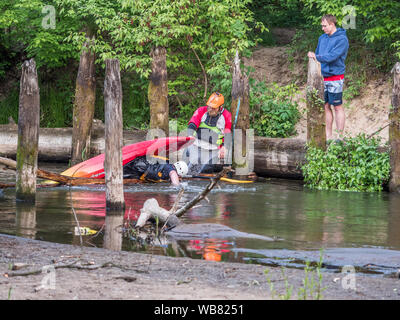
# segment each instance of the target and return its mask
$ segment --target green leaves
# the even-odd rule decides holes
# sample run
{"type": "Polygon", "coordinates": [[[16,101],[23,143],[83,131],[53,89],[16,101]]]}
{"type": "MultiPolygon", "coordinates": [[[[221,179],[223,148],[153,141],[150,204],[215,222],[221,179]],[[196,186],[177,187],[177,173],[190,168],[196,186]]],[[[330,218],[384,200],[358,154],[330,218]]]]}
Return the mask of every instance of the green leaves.
{"type": "Polygon", "coordinates": [[[360,135],[354,138],[348,138],[343,142],[332,142],[325,151],[312,147],[307,147],[306,164],[302,168],[305,184],[310,187],[321,190],[363,191],[381,191],[384,183],[388,182],[390,171],[389,153],[378,151],[379,143],[380,139],[367,139],[364,135],[360,135]]]}
{"type": "Polygon", "coordinates": [[[257,135],[271,137],[287,137],[295,134],[295,126],[300,117],[300,113],[298,110],[297,103],[291,101],[293,96],[298,92],[298,88],[293,84],[281,87],[279,87],[276,83],[269,87],[266,86],[264,82],[252,83],[250,96],[251,116],[252,127],[255,129],[257,135]]]}

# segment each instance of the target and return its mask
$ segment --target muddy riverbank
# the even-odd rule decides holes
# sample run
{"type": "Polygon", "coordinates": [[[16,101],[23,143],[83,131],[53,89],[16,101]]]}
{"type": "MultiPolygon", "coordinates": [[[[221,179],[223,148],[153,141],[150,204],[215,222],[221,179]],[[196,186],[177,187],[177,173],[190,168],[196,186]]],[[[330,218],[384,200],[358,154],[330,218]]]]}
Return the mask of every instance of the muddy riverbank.
{"type": "MultiPolygon", "coordinates": [[[[178,258],[139,253],[92,248],[53,243],[10,236],[0,235],[0,299],[23,300],[57,299],[55,300],[86,299],[90,300],[115,299],[144,300],[202,300],[206,299],[231,300],[250,300],[279,299],[288,292],[288,288],[292,287],[291,299],[299,299],[298,294],[305,278],[305,270],[268,267],[255,264],[216,262],[185,258],[178,258]],[[23,268],[11,271],[11,266],[19,266],[23,268]],[[268,276],[264,272],[269,269],[268,276]],[[49,273],[41,273],[45,270],[49,273]]],[[[400,280],[396,278],[375,277],[358,273],[352,278],[345,274],[340,273],[322,272],[322,299],[389,300],[400,300],[400,280]]],[[[313,279],[319,283],[315,273],[313,279]]],[[[314,294],[318,291],[314,286],[314,294]]]]}

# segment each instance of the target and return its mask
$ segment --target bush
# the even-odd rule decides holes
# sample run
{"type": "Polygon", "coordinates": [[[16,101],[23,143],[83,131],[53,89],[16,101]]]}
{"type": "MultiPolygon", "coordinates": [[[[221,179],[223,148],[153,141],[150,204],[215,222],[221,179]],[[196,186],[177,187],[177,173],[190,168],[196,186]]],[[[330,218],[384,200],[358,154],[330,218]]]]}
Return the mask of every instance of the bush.
{"type": "Polygon", "coordinates": [[[390,170],[389,154],[378,150],[380,140],[375,138],[369,139],[364,135],[359,135],[354,138],[349,138],[342,142],[334,142],[330,144],[326,151],[313,147],[307,147],[306,164],[302,166],[304,180],[307,186],[315,189],[324,190],[361,191],[381,191],[385,183],[389,180],[390,170]]]}
{"type": "Polygon", "coordinates": [[[281,87],[275,84],[269,87],[266,86],[264,82],[259,82],[251,85],[250,100],[251,114],[250,116],[252,128],[256,131],[256,135],[270,137],[280,137],[284,138],[296,134],[295,126],[300,118],[300,114],[297,103],[292,101],[294,94],[298,92],[298,88],[294,85],[290,85],[281,87]]]}

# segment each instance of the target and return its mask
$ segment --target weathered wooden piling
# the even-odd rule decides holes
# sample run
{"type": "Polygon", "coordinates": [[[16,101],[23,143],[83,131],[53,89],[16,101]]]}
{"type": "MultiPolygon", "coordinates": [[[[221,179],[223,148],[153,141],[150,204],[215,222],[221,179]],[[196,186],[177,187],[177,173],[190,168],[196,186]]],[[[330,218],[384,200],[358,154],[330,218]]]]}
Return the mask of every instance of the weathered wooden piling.
{"type": "Polygon", "coordinates": [[[325,113],[324,115],[324,86],[323,77],[321,73],[321,65],[315,58],[309,58],[308,67],[308,73],[306,97],[307,111],[307,141],[309,145],[325,150],[326,148],[325,113]]]}
{"type": "MultiPolygon", "coordinates": [[[[231,106],[232,122],[232,136],[233,140],[232,149],[232,161],[233,167],[249,167],[248,147],[246,144],[247,137],[246,136],[246,130],[250,128],[250,110],[249,95],[250,89],[248,76],[241,71],[240,66],[240,61],[238,52],[236,52],[233,66],[232,85],[231,95],[232,97],[231,106]]],[[[226,143],[228,142],[226,138],[226,143]]]]}
{"type": "Polygon", "coordinates": [[[17,161],[16,184],[16,200],[35,203],[36,191],[36,177],[38,153],[39,128],[40,124],[40,99],[36,65],[34,59],[22,63],[22,72],[20,84],[19,105],[18,134],[17,154],[16,157],[17,161]]]}
{"type": "Polygon", "coordinates": [[[399,110],[400,104],[400,64],[398,61],[392,70],[393,76],[393,84],[392,101],[392,105],[389,114],[389,133],[390,155],[390,161],[391,169],[389,185],[389,190],[392,192],[400,192],[400,114],[399,110]]]}
{"type": "Polygon", "coordinates": [[[16,235],[21,236],[25,238],[35,239],[37,231],[36,228],[36,206],[29,203],[17,202],[16,205],[16,215],[15,219],[16,225],[16,235]]]}
{"type": "Polygon", "coordinates": [[[232,80],[232,88],[231,93],[232,99],[231,106],[232,120],[235,121],[236,119],[235,128],[244,130],[244,131],[250,128],[249,95],[249,81],[248,76],[241,71],[240,66],[240,59],[237,51],[234,61],[232,80]]]}
{"type": "Polygon", "coordinates": [[[84,45],[81,53],[79,67],[76,82],[75,99],[73,109],[73,131],[72,138],[71,163],[75,164],[87,159],[90,155],[90,148],[92,124],[94,115],[96,90],[95,71],[95,54],[91,48],[90,50],[90,43],[94,40],[88,40],[84,45]]]}
{"type": "Polygon", "coordinates": [[[122,107],[122,89],[120,75],[120,67],[119,60],[115,59],[108,59],[106,62],[106,68],[104,88],[105,122],[105,159],[104,164],[106,188],[106,203],[107,213],[113,211],[120,209],[122,210],[125,206],[123,190],[123,175],[122,158],[123,136],[122,107]]]}
{"type": "Polygon", "coordinates": [[[148,90],[148,96],[150,107],[150,129],[162,129],[167,137],[169,133],[169,115],[168,92],[167,78],[166,55],[166,49],[163,47],[156,47],[151,51],[150,55],[152,59],[152,70],[148,90]]]}
{"type": "Polygon", "coordinates": [[[115,251],[120,251],[122,246],[122,233],[121,226],[123,225],[124,215],[118,214],[111,214],[110,215],[108,211],[105,220],[105,230],[103,244],[103,248],[115,251]]]}

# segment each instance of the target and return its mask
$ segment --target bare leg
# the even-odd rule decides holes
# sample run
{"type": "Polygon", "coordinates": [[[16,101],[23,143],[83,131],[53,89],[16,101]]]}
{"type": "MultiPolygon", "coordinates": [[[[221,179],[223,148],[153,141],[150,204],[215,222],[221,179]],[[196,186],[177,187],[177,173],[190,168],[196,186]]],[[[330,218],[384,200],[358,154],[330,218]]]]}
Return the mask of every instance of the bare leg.
{"type": "Polygon", "coordinates": [[[345,124],[345,114],[344,109],[342,105],[340,105],[334,107],[335,111],[335,117],[336,127],[338,131],[340,139],[341,138],[343,137],[344,128],[345,124]]]}
{"type": "Polygon", "coordinates": [[[329,103],[325,103],[325,113],[326,131],[326,139],[328,140],[332,139],[332,132],[333,118],[333,114],[329,103]]]}

